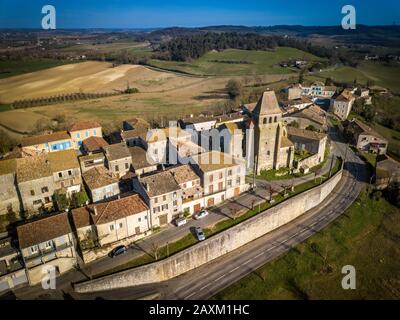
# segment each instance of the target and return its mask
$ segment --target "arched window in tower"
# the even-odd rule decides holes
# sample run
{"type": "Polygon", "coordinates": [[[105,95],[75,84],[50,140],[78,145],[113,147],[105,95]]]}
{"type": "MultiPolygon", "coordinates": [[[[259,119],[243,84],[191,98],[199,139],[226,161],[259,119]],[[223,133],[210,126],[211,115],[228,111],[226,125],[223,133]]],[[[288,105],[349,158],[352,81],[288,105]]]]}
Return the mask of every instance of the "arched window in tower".
{"type": "Polygon", "coordinates": [[[276,123],[278,121],[277,116],[275,116],[274,121],[276,123]]]}
{"type": "Polygon", "coordinates": [[[264,118],[263,120],[263,124],[267,124],[267,118],[264,118]]]}
{"type": "Polygon", "coordinates": [[[270,151],[268,149],[267,154],[267,156],[270,156],[270,151]]]}
{"type": "Polygon", "coordinates": [[[272,123],[272,117],[269,118],[269,123],[272,123]]]}

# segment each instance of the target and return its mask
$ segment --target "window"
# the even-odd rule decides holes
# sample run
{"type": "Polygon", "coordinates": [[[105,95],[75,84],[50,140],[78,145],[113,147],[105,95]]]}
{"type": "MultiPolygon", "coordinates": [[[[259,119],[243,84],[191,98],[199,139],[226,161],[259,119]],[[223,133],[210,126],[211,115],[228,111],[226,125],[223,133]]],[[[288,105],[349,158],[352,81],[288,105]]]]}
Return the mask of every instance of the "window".
{"type": "Polygon", "coordinates": [[[270,156],[270,151],[268,149],[267,154],[267,156],[270,156]]]}
{"type": "Polygon", "coordinates": [[[31,196],[34,196],[35,195],[35,191],[33,190],[30,191],[31,196]]]}
{"type": "Polygon", "coordinates": [[[117,165],[115,165],[115,171],[119,172],[117,171],[119,171],[119,166],[117,165]]]}
{"type": "Polygon", "coordinates": [[[175,191],[173,194],[173,198],[176,198],[177,197],[177,193],[175,191]]]}
{"type": "Polygon", "coordinates": [[[62,178],[62,172],[59,172],[58,174],[59,178],[62,178]]]}
{"type": "Polygon", "coordinates": [[[213,180],[213,175],[210,175],[209,180],[210,183],[213,182],[214,178],[213,180]]]}
{"type": "Polygon", "coordinates": [[[129,164],[127,163],[125,163],[125,169],[129,169],[129,164]]]}
{"type": "Polygon", "coordinates": [[[119,229],[122,229],[123,227],[123,223],[121,223],[123,222],[119,223],[119,229]]]}
{"type": "Polygon", "coordinates": [[[72,171],[70,170],[68,170],[68,175],[71,176],[72,175],[72,171]]]}
{"type": "Polygon", "coordinates": [[[163,201],[166,201],[167,198],[165,194],[163,197],[163,201]]]}
{"type": "Polygon", "coordinates": [[[38,205],[42,204],[42,200],[38,199],[40,200],[37,200],[33,201],[33,205],[38,205]]]}
{"type": "Polygon", "coordinates": [[[48,187],[42,187],[41,191],[43,192],[41,193],[45,193],[49,192],[49,191],[48,187]]]}
{"type": "Polygon", "coordinates": [[[177,200],[174,200],[173,202],[173,206],[176,207],[178,203],[177,204],[177,200]]]}
{"type": "Polygon", "coordinates": [[[97,134],[96,130],[93,130],[93,135],[96,136],[97,134]]]}
{"type": "Polygon", "coordinates": [[[272,123],[272,117],[269,118],[269,123],[272,123]]]}
{"type": "Polygon", "coordinates": [[[76,136],[79,140],[80,138],[80,133],[77,133],[76,136]]]}
{"type": "Polygon", "coordinates": [[[219,182],[218,187],[219,191],[222,191],[223,189],[223,182],[219,182]]]}
{"type": "Polygon", "coordinates": [[[86,137],[90,136],[89,135],[89,131],[86,131],[85,134],[86,137]]]}
{"type": "Polygon", "coordinates": [[[232,174],[232,170],[228,170],[228,176],[231,176],[232,174]]]}
{"type": "Polygon", "coordinates": [[[209,188],[209,193],[213,193],[214,192],[213,187],[213,185],[210,185],[209,188]]]}
{"type": "Polygon", "coordinates": [[[143,219],[148,220],[148,217],[146,216],[143,217],[145,218],[143,219]]]}
{"type": "Polygon", "coordinates": [[[158,155],[158,149],[155,149],[154,151],[154,155],[158,155]]]}
{"type": "Polygon", "coordinates": [[[141,222],[141,217],[139,217],[138,220],[138,222],[141,222]]]}
{"type": "Polygon", "coordinates": [[[60,184],[62,189],[63,187],[64,189],[65,185],[64,180],[63,182],[62,180],[60,184]]]}
{"type": "Polygon", "coordinates": [[[232,185],[232,180],[228,180],[227,183],[228,187],[231,187],[232,185]]]}
{"type": "Polygon", "coordinates": [[[219,179],[222,179],[223,177],[223,173],[221,171],[219,174],[219,179]]]}
{"type": "Polygon", "coordinates": [[[29,253],[31,254],[35,254],[39,252],[38,247],[36,244],[35,246],[31,246],[29,249],[29,253]]]}
{"type": "Polygon", "coordinates": [[[279,121],[277,120],[277,116],[275,116],[274,121],[275,122],[279,121]]]}
{"type": "Polygon", "coordinates": [[[236,184],[240,185],[241,181],[240,177],[237,177],[236,180],[236,184]]]}
{"type": "Polygon", "coordinates": [[[263,120],[263,124],[267,124],[267,118],[264,118],[263,120]]]}
{"type": "Polygon", "coordinates": [[[50,202],[50,197],[45,197],[44,201],[45,199],[45,203],[50,203],[51,201],[50,202]]]}
{"type": "Polygon", "coordinates": [[[154,199],[154,203],[158,203],[158,198],[156,196],[154,199]]]}
{"type": "Polygon", "coordinates": [[[183,186],[184,189],[188,188],[187,187],[186,183],[184,183],[183,186]]]}
{"type": "Polygon", "coordinates": [[[109,229],[110,233],[112,230],[113,232],[115,228],[114,224],[110,224],[112,225],[109,225],[109,229]]]}
{"type": "Polygon", "coordinates": [[[48,249],[53,248],[53,241],[49,241],[45,242],[45,248],[48,249]]]}

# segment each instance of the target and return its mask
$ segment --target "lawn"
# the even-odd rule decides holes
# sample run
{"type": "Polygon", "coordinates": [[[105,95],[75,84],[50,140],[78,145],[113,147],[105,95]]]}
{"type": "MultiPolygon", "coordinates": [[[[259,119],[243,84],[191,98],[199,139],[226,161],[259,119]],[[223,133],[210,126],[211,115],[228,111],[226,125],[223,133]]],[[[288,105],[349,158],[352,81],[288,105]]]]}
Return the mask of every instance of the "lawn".
{"type": "Polygon", "coordinates": [[[73,62],[65,60],[47,59],[33,59],[32,60],[28,59],[19,61],[20,60],[14,61],[0,61],[0,79],[33,72],[51,68],[59,66],[66,64],[70,64],[73,62]]]}
{"type": "Polygon", "coordinates": [[[216,295],[213,299],[223,300],[240,299],[400,299],[400,293],[400,245],[400,210],[389,203],[384,199],[374,200],[364,191],[355,203],[340,217],[328,227],[294,248],[276,260],[267,264],[216,295]],[[356,290],[342,290],[341,283],[343,276],[341,270],[344,265],[353,265],[356,269],[356,290]]]}
{"type": "Polygon", "coordinates": [[[387,88],[396,93],[400,93],[400,79],[398,76],[400,73],[400,64],[397,64],[389,66],[378,62],[363,62],[356,68],[345,66],[334,69],[329,69],[320,73],[319,76],[325,78],[330,77],[335,81],[351,83],[355,80],[359,83],[365,85],[368,80],[377,85],[387,88]]]}
{"type": "Polygon", "coordinates": [[[310,61],[322,61],[322,59],[303,51],[292,48],[283,47],[279,47],[273,51],[262,51],[248,50],[228,49],[221,52],[209,52],[193,62],[178,62],[172,61],[150,60],[149,64],[159,68],[177,71],[197,75],[216,75],[220,76],[243,75],[272,74],[289,74],[294,72],[288,68],[279,67],[279,63],[285,60],[294,59],[306,59],[310,61]]]}

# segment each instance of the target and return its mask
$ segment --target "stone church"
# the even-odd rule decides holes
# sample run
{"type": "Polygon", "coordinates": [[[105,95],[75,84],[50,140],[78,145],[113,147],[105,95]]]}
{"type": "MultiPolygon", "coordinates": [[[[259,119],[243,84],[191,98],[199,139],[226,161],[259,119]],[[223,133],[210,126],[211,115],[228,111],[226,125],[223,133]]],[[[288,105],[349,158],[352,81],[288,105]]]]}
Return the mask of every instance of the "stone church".
{"type": "Polygon", "coordinates": [[[284,167],[292,167],[294,158],[294,145],[288,138],[286,127],[282,121],[282,112],[280,108],[274,91],[265,91],[262,95],[252,112],[252,118],[248,125],[249,133],[249,144],[254,146],[253,154],[254,152],[254,162],[247,158],[247,160],[252,162],[257,175],[263,170],[278,169],[284,167]]]}

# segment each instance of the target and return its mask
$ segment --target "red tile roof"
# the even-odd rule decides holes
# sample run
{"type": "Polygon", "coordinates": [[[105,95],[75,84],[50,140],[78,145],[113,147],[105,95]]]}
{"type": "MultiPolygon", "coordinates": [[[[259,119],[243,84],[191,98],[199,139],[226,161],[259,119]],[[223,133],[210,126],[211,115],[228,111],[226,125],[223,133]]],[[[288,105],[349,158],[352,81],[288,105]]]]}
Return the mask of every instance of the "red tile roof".
{"type": "Polygon", "coordinates": [[[98,122],[90,120],[88,121],[82,121],[76,122],[71,126],[69,131],[71,132],[83,130],[102,127],[101,126],[98,122]]]}

